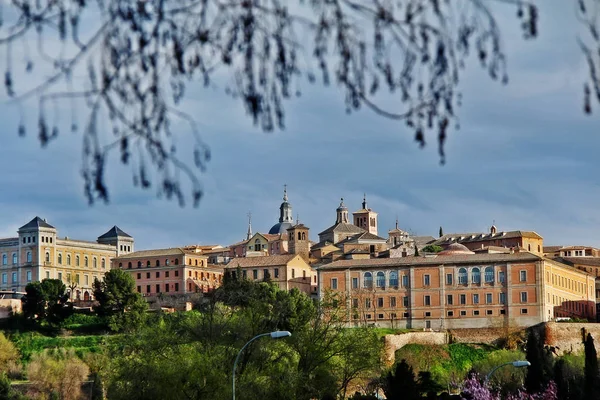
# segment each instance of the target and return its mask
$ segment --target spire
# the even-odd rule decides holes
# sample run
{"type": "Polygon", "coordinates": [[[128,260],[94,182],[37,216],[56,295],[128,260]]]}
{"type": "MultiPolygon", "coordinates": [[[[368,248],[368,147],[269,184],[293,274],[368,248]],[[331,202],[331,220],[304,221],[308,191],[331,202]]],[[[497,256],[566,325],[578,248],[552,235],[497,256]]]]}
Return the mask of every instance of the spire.
{"type": "Polygon", "coordinates": [[[283,201],[280,207],[280,214],[279,223],[285,223],[283,222],[293,223],[293,216],[292,207],[291,205],[288,201],[287,188],[287,184],[284,185],[284,190],[283,201]]]}
{"type": "Polygon", "coordinates": [[[365,192],[363,195],[363,200],[362,207],[363,209],[367,209],[366,194],[365,192]]]}
{"type": "Polygon", "coordinates": [[[395,228],[397,231],[398,229],[398,218],[396,215],[395,228]]]}
{"type": "Polygon", "coordinates": [[[299,214],[297,214],[297,218],[296,223],[297,225],[301,224],[299,222],[299,214]]]}
{"type": "Polygon", "coordinates": [[[283,199],[286,203],[288,201],[287,190],[287,184],[284,184],[284,194],[283,199]]]}
{"type": "Polygon", "coordinates": [[[247,217],[248,215],[248,223],[247,240],[249,240],[252,236],[251,218],[251,212],[248,212],[247,217]]]}

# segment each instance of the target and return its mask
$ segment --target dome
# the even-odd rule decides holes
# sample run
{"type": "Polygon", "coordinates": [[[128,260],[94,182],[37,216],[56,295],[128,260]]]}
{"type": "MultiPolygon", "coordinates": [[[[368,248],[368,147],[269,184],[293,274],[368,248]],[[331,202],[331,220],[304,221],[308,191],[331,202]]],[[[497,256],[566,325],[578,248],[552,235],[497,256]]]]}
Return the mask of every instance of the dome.
{"type": "Polygon", "coordinates": [[[463,244],[457,243],[452,243],[444,250],[436,254],[441,255],[450,255],[469,254],[476,254],[470,250],[465,246],[463,244]]]}
{"type": "Polygon", "coordinates": [[[278,234],[287,233],[288,228],[292,228],[292,224],[289,222],[280,222],[271,227],[271,228],[268,233],[271,234],[278,234]]]}
{"type": "Polygon", "coordinates": [[[343,200],[343,198],[341,198],[340,206],[338,207],[336,211],[340,212],[341,211],[346,211],[349,209],[344,205],[343,200]]]}

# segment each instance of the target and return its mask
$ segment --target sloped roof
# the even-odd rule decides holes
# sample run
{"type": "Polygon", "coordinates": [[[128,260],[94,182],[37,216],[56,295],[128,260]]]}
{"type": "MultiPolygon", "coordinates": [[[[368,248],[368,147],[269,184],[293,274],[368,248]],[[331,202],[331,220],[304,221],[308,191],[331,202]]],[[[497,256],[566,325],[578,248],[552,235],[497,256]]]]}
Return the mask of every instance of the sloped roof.
{"type": "Polygon", "coordinates": [[[350,269],[354,268],[361,269],[372,267],[393,267],[427,265],[472,264],[476,264],[486,262],[520,262],[531,261],[533,262],[542,260],[542,257],[536,255],[528,252],[521,252],[519,253],[508,254],[486,253],[482,254],[439,255],[431,257],[410,256],[397,258],[377,258],[358,260],[342,260],[321,266],[319,269],[350,269]]]}
{"type": "Polygon", "coordinates": [[[554,252],[558,251],[564,247],[562,246],[544,246],[543,248],[543,252],[546,253],[554,252]]]}
{"type": "Polygon", "coordinates": [[[105,233],[97,238],[99,239],[97,240],[104,239],[120,237],[126,237],[131,238],[131,236],[125,232],[115,225],[105,233]]]}
{"type": "Polygon", "coordinates": [[[145,250],[137,251],[120,256],[114,259],[130,259],[148,257],[165,256],[182,255],[186,254],[189,255],[193,255],[201,257],[206,257],[205,255],[191,251],[187,251],[179,247],[174,248],[158,249],[145,250]]]}
{"type": "Polygon", "coordinates": [[[47,228],[56,229],[55,227],[49,224],[43,219],[38,216],[34,218],[29,222],[23,226],[19,228],[19,230],[37,228],[47,228]]]}
{"type": "Polygon", "coordinates": [[[365,230],[359,227],[352,224],[346,223],[338,223],[328,228],[319,234],[320,235],[321,235],[333,232],[336,233],[349,233],[354,234],[361,233],[365,232],[365,230]]]}
{"type": "Polygon", "coordinates": [[[509,239],[521,237],[526,237],[530,238],[543,239],[540,235],[533,231],[522,231],[495,232],[494,234],[490,233],[456,233],[446,234],[436,240],[432,244],[442,245],[454,242],[466,243],[471,242],[476,242],[500,239],[509,239]]]}
{"type": "Polygon", "coordinates": [[[238,266],[242,268],[247,267],[254,267],[275,266],[286,265],[289,261],[298,256],[297,254],[288,254],[286,255],[258,256],[254,257],[240,257],[232,259],[226,266],[226,268],[237,268],[238,266]]]}
{"type": "Polygon", "coordinates": [[[572,266],[576,264],[578,265],[595,266],[600,266],[600,257],[559,257],[551,259],[560,262],[572,266]]]}

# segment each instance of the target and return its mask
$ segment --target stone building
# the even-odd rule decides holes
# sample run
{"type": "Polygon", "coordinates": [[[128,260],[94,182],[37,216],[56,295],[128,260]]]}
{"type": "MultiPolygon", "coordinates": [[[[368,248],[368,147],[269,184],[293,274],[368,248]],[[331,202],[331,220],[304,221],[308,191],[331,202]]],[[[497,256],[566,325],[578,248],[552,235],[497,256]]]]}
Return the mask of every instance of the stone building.
{"type": "Polygon", "coordinates": [[[438,254],[416,257],[340,260],[317,268],[320,298],[333,295],[341,296],[340,302],[346,305],[348,324],[372,323],[379,326],[406,328],[425,328],[440,329],[515,326],[529,326],[567,315],[595,319],[594,277],[587,273],[529,252],[475,254],[463,245],[454,243],[438,254]]]}
{"type": "Polygon", "coordinates": [[[129,235],[116,226],[97,238],[96,242],[73,239],[67,237],[59,238],[57,229],[42,218],[36,217],[18,229],[16,237],[0,239],[0,290],[24,291],[27,284],[47,278],[58,279],[64,282],[68,286],[72,300],[91,300],[93,296],[93,283],[95,279],[102,280],[105,274],[110,268],[111,260],[119,254],[126,254],[134,250],[134,239],[129,235]]]}

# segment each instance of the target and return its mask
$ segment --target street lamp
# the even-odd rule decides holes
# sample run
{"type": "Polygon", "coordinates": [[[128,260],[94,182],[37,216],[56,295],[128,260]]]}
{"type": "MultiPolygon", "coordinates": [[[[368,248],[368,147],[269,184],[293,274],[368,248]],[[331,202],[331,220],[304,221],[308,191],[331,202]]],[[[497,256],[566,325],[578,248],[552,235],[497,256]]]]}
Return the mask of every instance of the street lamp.
{"type": "Polygon", "coordinates": [[[498,369],[502,367],[507,365],[511,365],[516,368],[527,367],[528,367],[532,364],[528,361],[520,360],[516,361],[513,361],[504,363],[499,365],[494,368],[486,375],[485,382],[487,384],[492,374],[498,369]]]}
{"type": "Polygon", "coordinates": [[[260,334],[254,337],[247,342],[241,349],[238,353],[234,363],[232,377],[232,386],[233,400],[235,400],[235,374],[238,361],[240,356],[244,350],[250,343],[259,338],[265,336],[269,336],[273,339],[277,339],[291,336],[291,333],[288,331],[275,331],[273,332],[260,334]]]}

